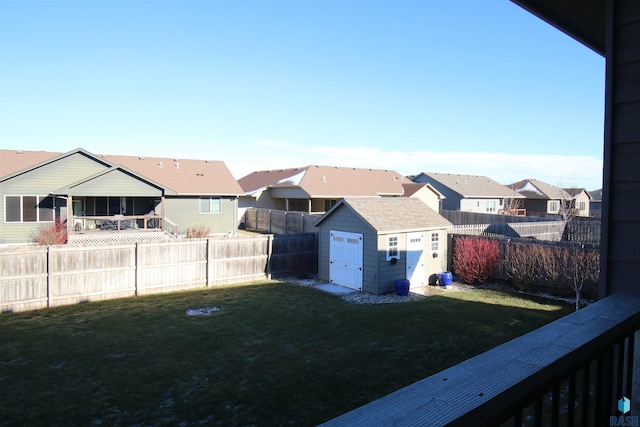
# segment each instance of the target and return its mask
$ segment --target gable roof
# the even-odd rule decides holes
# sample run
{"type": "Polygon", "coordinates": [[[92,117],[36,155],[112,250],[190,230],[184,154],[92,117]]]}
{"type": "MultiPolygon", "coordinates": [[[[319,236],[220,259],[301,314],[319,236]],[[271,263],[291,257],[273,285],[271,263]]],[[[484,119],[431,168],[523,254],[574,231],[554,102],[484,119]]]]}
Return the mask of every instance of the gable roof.
{"type": "Polygon", "coordinates": [[[242,194],[242,190],[225,164],[221,161],[194,160],[152,157],[119,156],[115,155],[98,155],[92,154],[82,149],[78,149],[65,153],[34,151],[10,150],[0,150],[0,178],[11,176],[33,169],[38,166],[52,161],[58,158],[76,153],[82,153],[102,162],[111,167],[121,166],[125,170],[164,188],[175,194],[184,195],[220,195],[235,196],[242,194]]]}
{"type": "Polygon", "coordinates": [[[403,192],[403,197],[410,197],[418,192],[424,188],[425,188],[431,191],[440,199],[444,199],[446,197],[429,183],[420,183],[408,182],[402,184],[403,192]]]}
{"type": "Polygon", "coordinates": [[[390,170],[355,168],[311,165],[305,167],[297,168],[274,170],[254,171],[237,181],[247,195],[269,188],[300,188],[311,197],[317,197],[336,198],[348,196],[369,196],[390,195],[399,196],[403,194],[402,184],[410,182],[396,171],[390,170]]]}
{"type": "Polygon", "coordinates": [[[321,217],[315,224],[317,226],[337,210],[346,208],[353,211],[378,232],[403,232],[433,228],[445,228],[452,227],[452,223],[433,210],[419,199],[406,197],[350,197],[342,199],[321,217]]]}
{"type": "Polygon", "coordinates": [[[465,198],[483,198],[496,197],[500,198],[511,197],[520,197],[509,188],[497,182],[486,176],[423,172],[414,178],[414,180],[420,180],[420,176],[424,176],[431,180],[441,184],[465,198]]]}
{"type": "Polygon", "coordinates": [[[524,196],[528,199],[561,200],[568,200],[573,198],[570,194],[563,189],[534,179],[525,179],[509,185],[508,187],[512,188],[520,194],[524,196]]]}
{"type": "Polygon", "coordinates": [[[592,198],[591,194],[584,188],[564,188],[564,189],[567,193],[571,195],[572,198],[575,198],[584,192],[587,196],[590,201],[592,198]]]}

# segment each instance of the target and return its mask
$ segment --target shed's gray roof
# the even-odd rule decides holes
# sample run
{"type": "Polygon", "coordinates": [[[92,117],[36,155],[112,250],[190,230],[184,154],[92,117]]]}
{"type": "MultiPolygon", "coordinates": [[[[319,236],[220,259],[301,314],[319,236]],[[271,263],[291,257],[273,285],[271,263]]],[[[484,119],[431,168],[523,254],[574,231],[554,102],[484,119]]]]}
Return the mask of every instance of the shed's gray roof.
{"type": "Polygon", "coordinates": [[[426,177],[431,181],[437,182],[466,198],[492,198],[521,197],[508,187],[497,182],[486,176],[424,172],[413,178],[416,181],[421,182],[420,176],[426,177]]]}
{"type": "Polygon", "coordinates": [[[450,222],[417,198],[395,197],[351,197],[341,199],[337,204],[317,221],[316,226],[338,209],[347,208],[352,210],[378,232],[396,232],[453,227],[450,222]]]}

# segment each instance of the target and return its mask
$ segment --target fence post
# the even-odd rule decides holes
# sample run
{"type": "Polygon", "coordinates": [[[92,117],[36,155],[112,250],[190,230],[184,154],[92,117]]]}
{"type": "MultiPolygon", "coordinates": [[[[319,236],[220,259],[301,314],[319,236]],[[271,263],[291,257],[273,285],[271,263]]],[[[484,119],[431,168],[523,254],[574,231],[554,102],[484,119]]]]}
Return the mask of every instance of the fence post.
{"type": "Polygon", "coordinates": [[[50,308],[52,303],[52,274],[51,267],[52,269],[51,254],[52,248],[50,244],[47,247],[46,259],[47,279],[47,307],[50,308]]]}
{"type": "Polygon", "coordinates": [[[205,265],[206,269],[206,287],[210,287],[210,266],[211,252],[210,254],[211,248],[211,238],[207,238],[206,245],[205,257],[206,257],[205,265]]]}
{"type": "Polygon", "coordinates": [[[268,235],[267,238],[267,256],[266,275],[268,280],[271,280],[271,260],[273,248],[273,235],[268,235]]]}
{"type": "Polygon", "coordinates": [[[140,242],[136,242],[135,245],[135,296],[139,296],[139,292],[140,270],[140,263],[139,259],[140,249],[139,251],[140,246],[140,242]]]}

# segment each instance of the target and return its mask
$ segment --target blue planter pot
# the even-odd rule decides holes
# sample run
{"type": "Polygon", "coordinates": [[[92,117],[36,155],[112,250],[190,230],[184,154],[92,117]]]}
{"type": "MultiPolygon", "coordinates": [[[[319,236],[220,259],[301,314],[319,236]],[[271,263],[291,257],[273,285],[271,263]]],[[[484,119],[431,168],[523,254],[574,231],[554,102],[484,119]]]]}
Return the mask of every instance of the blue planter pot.
{"type": "Polygon", "coordinates": [[[450,286],[452,282],[452,273],[448,271],[438,273],[438,281],[441,286],[450,286]]]}
{"type": "Polygon", "coordinates": [[[394,285],[396,294],[400,296],[407,296],[409,292],[410,285],[410,281],[407,279],[398,279],[394,281],[394,285]]]}

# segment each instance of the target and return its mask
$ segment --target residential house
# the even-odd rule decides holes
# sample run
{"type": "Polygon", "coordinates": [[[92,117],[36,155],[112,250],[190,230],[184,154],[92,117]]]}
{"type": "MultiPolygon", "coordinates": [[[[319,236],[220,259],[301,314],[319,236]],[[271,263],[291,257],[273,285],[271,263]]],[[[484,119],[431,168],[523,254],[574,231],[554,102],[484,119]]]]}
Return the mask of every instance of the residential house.
{"type": "Polygon", "coordinates": [[[411,178],[415,183],[427,183],[443,194],[442,209],[481,213],[499,214],[514,208],[514,202],[524,198],[522,196],[503,185],[485,176],[423,172],[411,178]]]}
{"type": "Polygon", "coordinates": [[[407,182],[402,185],[404,197],[411,197],[419,199],[436,212],[439,212],[441,208],[442,200],[446,197],[430,184],[407,182]]]}
{"type": "Polygon", "coordinates": [[[550,215],[557,215],[566,217],[573,214],[573,196],[562,188],[551,185],[535,179],[524,179],[507,186],[525,197],[524,206],[527,211],[527,215],[535,215],[539,216],[550,215]]]}
{"type": "Polygon", "coordinates": [[[240,208],[250,207],[289,211],[297,211],[311,213],[324,213],[332,207],[343,197],[352,197],[375,196],[382,197],[403,196],[403,190],[402,184],[411,182],[397,172],[392,170],[323,166],[312,165],[304,167],[287,169],[255,171],[237,180],[244,193],[240,201],[240,208]]]}
{"type": "Polygon", "coordinates": [[[602,211],[602,196],[604,190],[600,189],[589,191],[591,198],[589,204],[589,213],[591,217],[600,218],[602,211]]]}
{"type": "Polygon", "coordinates": [[[70,239],[91,233],[94,241],[97,235],[92,231],[133,231],[162,230],[179,235],[186,234],[187,228],[208,227],[212,234],[235,233],[237,221],[237,202],[241,189],[224,163],[220,161],[214,161],[143,157],[96,155],[81,148],[65,153],[41,152],[14,150],[0,150],[0,242],[5,243],[31,242],[43,225],[61,221],[67,224],[70,239]]]}
{"type": "Polygon", "coordinates": [[[583,188],[563,188],[572,198],[572,206],[574,210],[576,216],[585,217],[590,217],[590,202],[593,196],[583,188]]]}
{"type": "Polygon", "coordinates": [[[447,230],[452,224],[417,198],[406,197],[394,198],[366,197],[351,197],[342,199],[315,223],[318,230],[318,277],[329,282],[375,294],[392,293],[396,279],[409,279],[412,288],[423,287],[440,272],[447,269],[447,230]]]}

